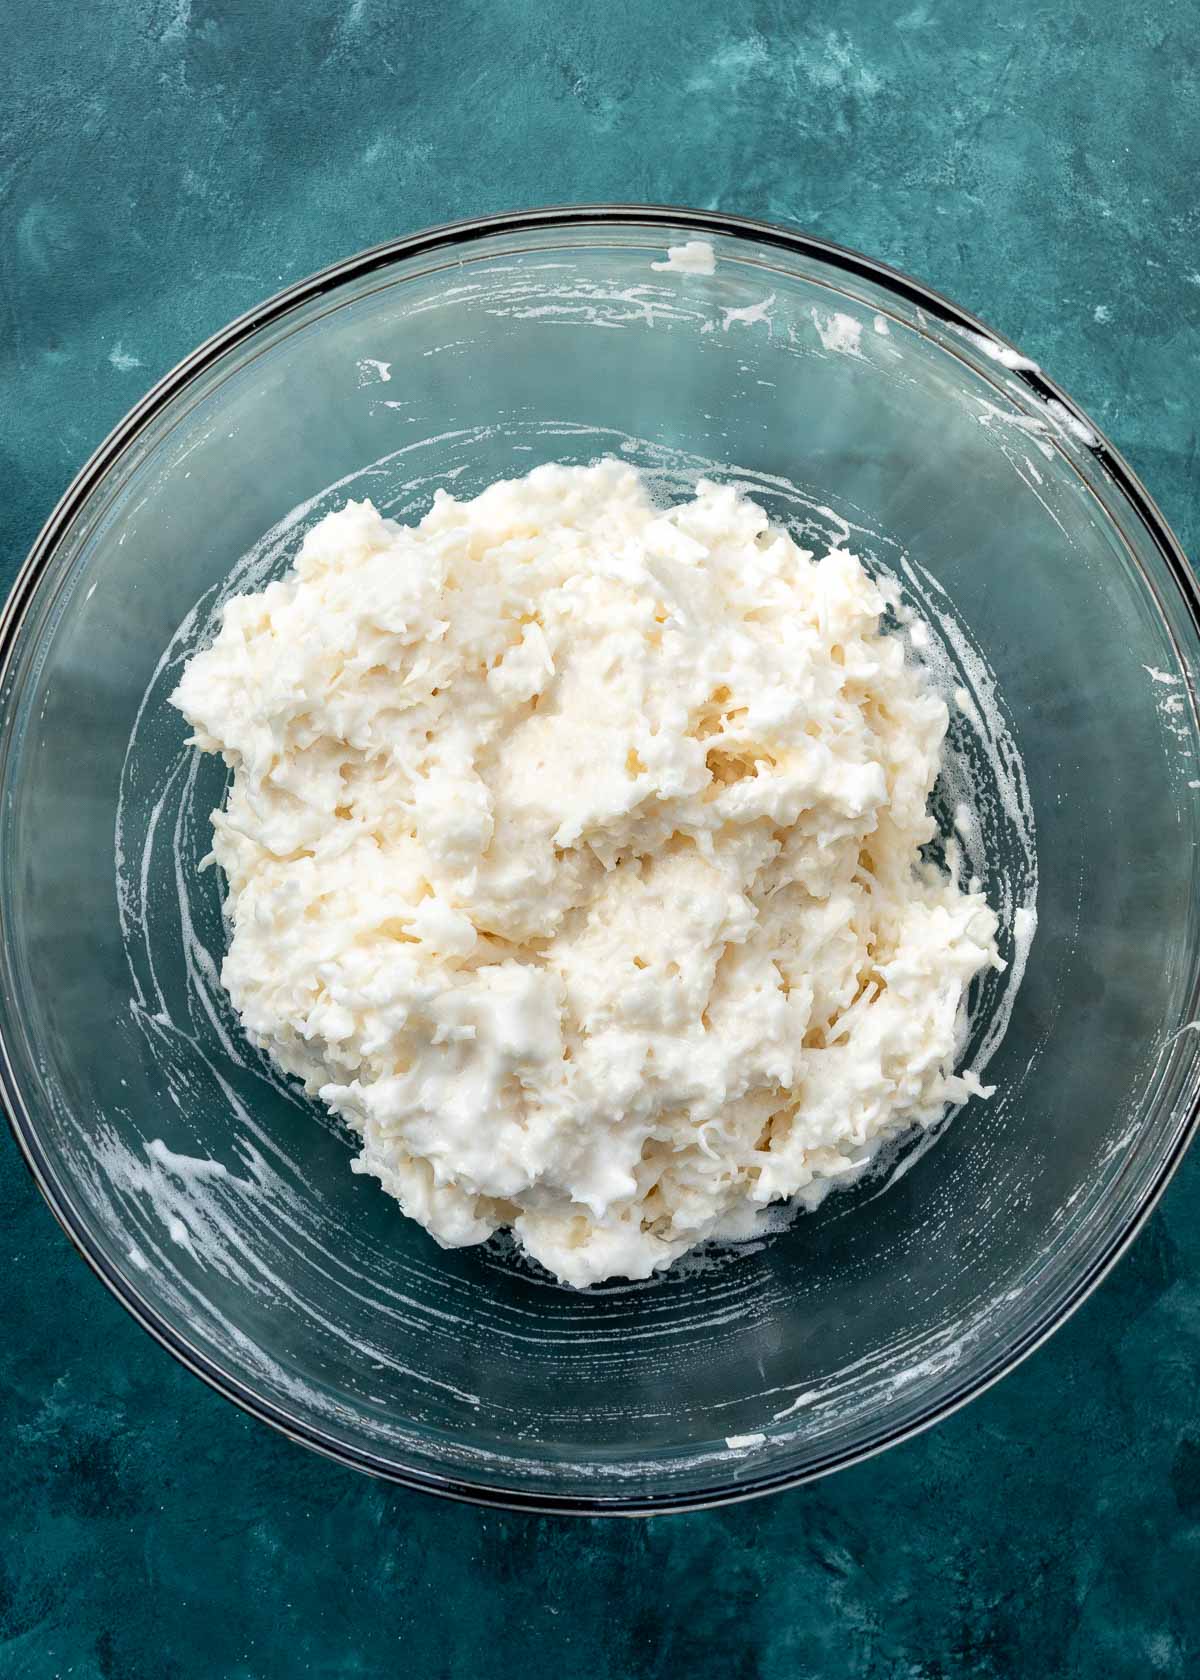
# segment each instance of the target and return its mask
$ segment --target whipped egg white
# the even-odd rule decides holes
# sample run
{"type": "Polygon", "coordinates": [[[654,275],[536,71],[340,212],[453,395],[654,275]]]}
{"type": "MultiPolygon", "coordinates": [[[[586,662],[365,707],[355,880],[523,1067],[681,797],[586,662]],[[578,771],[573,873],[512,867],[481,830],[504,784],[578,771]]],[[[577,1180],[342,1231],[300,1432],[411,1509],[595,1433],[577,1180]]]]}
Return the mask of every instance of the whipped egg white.
{"type": "Polygon", "coordinates": [[[588,468],[548,465],[461,502],[440,491],[421,524],[407,528],[354,501],[311,529],[287,577],[227,603],[216,641],[192,658],[173,697],[203,751],[222,753],[233,774],[225,804],[211,816],[231,938],[221,976],[251,1039],[361,1135],[355,1170],[373,1175],[445,1247],[479,1243],[504,1226],[555,1276],[571,1284],[648,1276],[703,1240],[755,1235],[774,1203],[817,1200],[830,1183],[857,1174],[885,1138],[931,1123],[982,1086],[956,1065],[967,986],[996,956],[996,918],[982,895],[921,856],[936,830],[928,808],[948,721],[946,705],[881,620],[890,596],[846,550],[811,555],[737,490],[702,481],[692,501],[661,509],[633,467],[609,460],[588,468]]]}

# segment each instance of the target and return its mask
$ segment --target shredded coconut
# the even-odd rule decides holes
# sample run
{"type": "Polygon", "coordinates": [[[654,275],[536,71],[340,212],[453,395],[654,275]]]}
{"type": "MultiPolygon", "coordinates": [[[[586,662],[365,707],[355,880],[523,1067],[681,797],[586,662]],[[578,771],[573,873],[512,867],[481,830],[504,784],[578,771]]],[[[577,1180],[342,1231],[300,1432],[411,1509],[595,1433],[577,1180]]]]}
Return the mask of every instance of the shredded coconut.
{"type": "Polygon", "coordinates": [[[288,577],[228,602],[215,643],[190,660],[174,698],[202,751],[223,753],[234,773],[225,806],[213,814],[213,853],[226,878],[230,941],[221,976],[251,1038],[362,1135],[356,1170],[371,1174],[446,1247],[477,1243],[504,1226],[556,1277],[573,1284],[649,1275],[703,1240],[755,1235],[772,1203],[815,1200],[829,1184],[857,1173],[881,1142],[986,1089],[953,1067],[969,981],[996,958],[996,918],[981,894],[920,856],[936,829],[928,811],[948,710],[896,636],[879,629],[888,595],[846,550],[813,557],[736,490],[701,481],[694,499],[662,511],[633,467],[608,460],[592,468],[544,466],[462,503],[441,492],[415,529],[353,501],[312,528],[288,577]]]}

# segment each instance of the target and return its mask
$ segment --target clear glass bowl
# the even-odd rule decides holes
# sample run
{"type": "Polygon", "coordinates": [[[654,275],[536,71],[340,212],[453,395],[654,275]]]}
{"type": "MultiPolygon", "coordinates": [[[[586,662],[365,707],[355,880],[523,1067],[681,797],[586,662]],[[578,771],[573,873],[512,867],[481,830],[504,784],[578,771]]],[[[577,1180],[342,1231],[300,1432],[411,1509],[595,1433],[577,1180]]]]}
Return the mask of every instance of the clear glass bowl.
{"type": "Polygon", "coordinates": [[[309,1446],[408,1484],[485,1501],[588,1512],[696,1506],[788,1485],[863,1456],[939,1418],[1013,1365],[1078,1304],[1134,1234],[1178,1161],[1197,1114],[1197,1000],[1197,593],[1178,546],[1126,465],[1041,372],[944,299],[860,256],[763,225],[693,212],[621,207],[535,212],[437,230],[359,256],[279,295],[207,343],[145,398],[85,467],[39,538],[2,618],[4,732],[0,747],[1,1027],[4,1087],[19,1141],[49,1204],[99,1276],[163,1344],[226,1395],[309,1446]],[[367,494],[401,518],[420,513],[439,483],[465,494],[547,459],[586,461],[613,450],[644,464],[669,491],[700,474],[740,480],[815,543],[845,535],[870,564],[893,570],[931,630],[944,678],[972,695],[956,719],[943,817],[968,778],[977,793],[979,866],[1004,913],[1009,972],[974,997],[971,1056],[991,1048],[992,1102],[973,1102],[938,1139],[751,1248],[706,1254],[647,1284],[560,1289],[504,1244],[444,1254],[377,1189],[348,1171],[351,1144],[246,1047],[215,978],[223,942],[217,879],[195,873],[225,772],[184,749],[185,725],[163,701],[224,592],[284,569],[305,527],[346,494],[367,494]],[[1036,825],[1038,931],[1021,984],[1014,909],[1033,900],[1036,825]],[[712,243],[712,275],[655,267],[689,237],[712,243]]]}

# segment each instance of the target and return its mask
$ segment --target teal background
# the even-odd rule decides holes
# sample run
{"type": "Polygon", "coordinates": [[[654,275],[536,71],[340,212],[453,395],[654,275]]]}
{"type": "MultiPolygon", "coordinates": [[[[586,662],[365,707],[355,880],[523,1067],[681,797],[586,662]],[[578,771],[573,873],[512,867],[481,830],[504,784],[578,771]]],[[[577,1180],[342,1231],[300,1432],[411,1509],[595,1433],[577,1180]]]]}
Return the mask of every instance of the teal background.
{"type": "MultiPolygon", "coordinates": [[[[1200,551],[1196,386],[1200,345],[1200,87],[1196,4],[903,1],[653,0],[349,0],[109,0],[7,0],[0,57],[0,580],[6,586],[50,507],[90,450],[147,386],[204,336],[281,285],[358,248],[445,219],[539,203],[617,199],[684,203],[772,218],[859,247],[932,283],[1017,342],[1075,396],[1132,460],[1192,554],[1200,551]]],[[[116,1680],[381,1675],[769,1680],[1191,1675],[1200,1661],[1200,1161],[1194,1152],[1129,1258],[1049,1346],[980,1400],[921,1438],[814,1487],[716,1513],[633,1522],[566,1522],[479,1512],[378,1485],[314,1458],[240,1415],[160,1352],[89,1275],[52,1223],[6,1134],[0,1141],[0,1676],[116,1680]]]]}

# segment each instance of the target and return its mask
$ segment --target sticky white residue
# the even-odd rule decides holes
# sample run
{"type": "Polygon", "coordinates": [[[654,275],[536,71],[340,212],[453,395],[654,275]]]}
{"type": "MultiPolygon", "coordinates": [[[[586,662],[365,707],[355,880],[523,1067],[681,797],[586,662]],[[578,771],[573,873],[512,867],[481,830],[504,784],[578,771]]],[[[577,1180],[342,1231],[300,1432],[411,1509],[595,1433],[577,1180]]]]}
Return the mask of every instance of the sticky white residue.
{"type": "Polygon", "coordinates": [[[875,333],[881,336],[888,336],[891,332],[886,318],[880,314],[875,314],[873,321],[873,329],[875,333]]]}
{"type": "Polygon", "coordinates": [[[371,358],[362,358],[357,363],[359,389],[372,384],[391,382],[391,363],[371,358]]]}
{"type": "Polygon", "coordinates": [[[762,322],[770,327],[771,319],[771,312],[776,300],[776,294],[771,293],[768,297],[755,304],[737,308],[723,307],[722,332],[728,332],[731,325],[736,323],[749,326],[762,322]]]}
{"type": "Polygon", "coordinates": [[[725,1440],[727,1448],[731,1450],[746,1450],[761,1447],[766,1443],[766,1434],[761,1432],[753,1432],[748,1434],[727,1436],[725,1440]]]}
{"type": "Polygon", "coordinates": [[[1018,409],[1004,409],[985,399],[972,394],[969,399],[980,411],[977,416],[980,424],[994,432],[999,448],[1017,476],[1040,505],[1067,543],[1074,547],[1074,539],[1055,511],[1053,493],[1045,488],[1043,477],[1030,458],[1008,434],[1013,431],[1029,437],[1046,460],[1055,461],[1056,448],[1050,437],[1057,439],[1059,447],[1066,442],[1082,443],[1091,448],[1099,447],[1100,439],[1094,431],[1054,399],[1042,400],[1034,394],[1022,391],[1021,400],[1035,404],[1039,413],[1033,414],[1018,409]]]}
{"type": "Polygon", "coordinates": [[[182,1179],[194,1182],[226,1177],[228,1170],[222,1162],[209,1158],[198,1158],[179,1154],[170,1150],[161,1139],[155,1138],[147,1145],[148,1153],[169,1171],[182,1179]]]}
{"type": "Polygon", "coordinates": [[[1089,448],[1099,448],[1102,444],[1098,434],[1082,420],[1071,412],[1057,398],[1047,398],[1043,405],[1046,411],[1059,425],[1065,431],[1089,448]]]}
{"type": "Polygon", "coordinates": [[[1014,965],[1019,964],[1023,972],[1038,922],[1037,910],[1027,906],[1021,906],[1015,911],[1013,921],[1013,937],[1015,949],[1013,959],[1014,965]]]}
{"type": "Polygon", "coordinates": [[[468,346],[470,341],[465,339],[457,339],[448,341],[442,344],[431,346],[421,352],[423,358],[428,358],[468,346]]]}
{"type": "Polygon", "coordinates": [[[142,366],[140,358],[124,349],[122,344],[119,340],[114,345],[108,356],[109,363],[119,372],[128,372],[142,366]]]}
{"type": "MultiPolygon", "coordinates": [[[[385,1344],[386,1301],[371,1302],[381,1326],[380,1340],[355,1339],[325,1308],[325,1291],[315,1298],[301,1292],[293,1280],[306,1274],[291,1256],[313,1251],[313,1238],[328,1238],[317,1213],[287,1179],[270,1167],[245,1134],[255,1123],[201,1051],[192,1046],[191,1078],[214,1077],[230,1103],[230,1139],[235,1138],[249,1172],[243,1179],[214,1161],[177,1154],[160,1142],[146,1145],[143,1160],[111,1129],[103,1126],[96,1137],[95,1159],[108,1198],[118,1200],[128,1215],[153,1213],[171,1245],[186,1252],[191,1273],[179,1273],[173,1266],[170,1249],[153,1239],[153,1226],[146,1226],[143,1247],[153,1255],[157,1288],[190,1303],[185,1316],[193,1319],[198,1305],[207,1315],[216,1311],[206,1290],[195,1282],[195,1267],[214,1270],[252,1296],[285,1301],[297,1316],[350,1347],[363,1364],[392,1369],[404,1378],[443,1391],[474,1407],[480,1397],[403,1364],[385,1344]],[[273,1253],[283,1258],[283,1269],[273,1262],[273,1253]]],[[[339,1268],[349,1276],[344,1259],[323,1246],[317,1250],[320,1266],[332,1283],[339,1268]]],[[[218,1329],[236,1341],[241,1334],[234,1323],[218,1318],[218,1329]]]]}
{"type": "Polygon", "coordinates": [[[1007,345],[987,335],[952,323],[953,330],[969,341],[992,360],[1012,371],[1040,372],[1039,364],[1007,345]]]}
{"type": "Polygon", "coordinates": [[[690,240],[681,245],[668,247],[667,261],[652,262],[650,266],[655,271],[697,275],[711,275],[715,272],[716,260],[714,248],[709,242],[701,240],[690,240]]]}
{"type": "MultiPolygon", "coordinates": [[[[534,279],[525,270],[514,279],[489,288],[483,310],[487,315],[520,320],[538,319],[549,325],[583,325],[608,330],[623,330],[631,324],[686,323],[710,330],[714,323],[709,311],[680,288],[668,288],[656,283],[615,286],[579,276],[548,282],[534,279]]],[[[413,313],[423,312],[418,304],[413,313]]]]}
{"type": "Polygon", "coordinates": [[[1011,427],[1032,437],[1037,447],[1046,459],[1053,460],[1054,450],[1047,438],[1047,426],[1045,421],[1037,416],[1011,409],[1002,409],[985,398],[976,396],[974,400],[980,409],[978,419],[980,424],[989,429],[994,426],[1011,427]]]}
{"type": "Polygon", "coordinates": [[[782,1421],[811,1405],[822,1397],[819,1390],[810,1390],[800,1394],[787,1406],[773,1414],[773,1421],[782,1421]]]}
{"type": "Polygon", "coordinates": [[[1200,1020],[1194,1020],[1186,1023],[1173,1033],[1167,1041],[1167,1045],[1173,1043],[1185,1033],[1191,1031],[1200,1033],[1200,1020]]]}
{"type": "Polygon", "coordinates": [[[1153,686],[1155,706],[1174,768],[1177,785],[1181,785],[1186,765],[1188,770],[1194,768],[1192,719],[1189,713],[1188,698],[1183,677],[1150,665],[1142,665],[1153,686]]]}
{"type": "Polygon", "coordinates": [[[862,323],[850,315],[840,312],[823,314],[814,308],[809,312],[822,345],[828,351],[856,356],[861,354],[862,323]]]}

